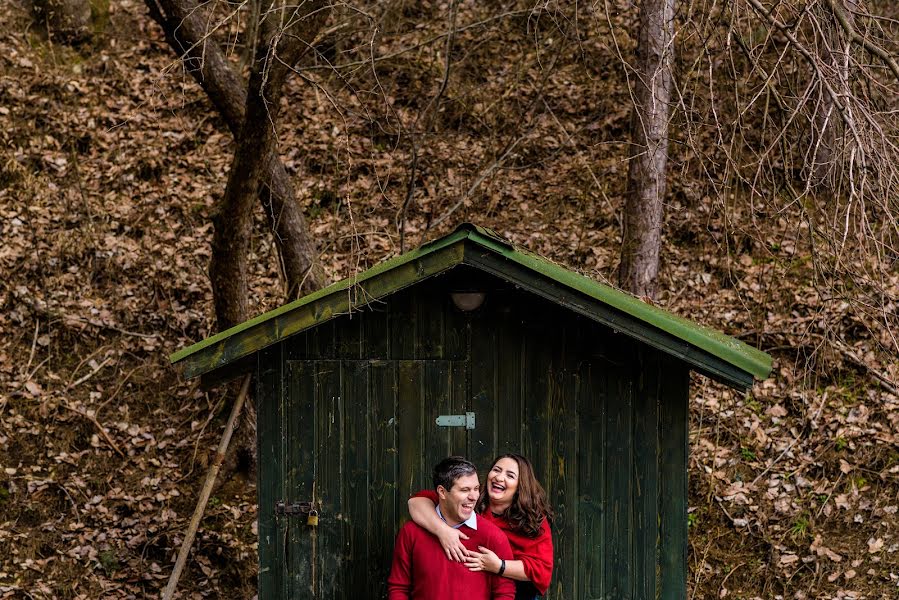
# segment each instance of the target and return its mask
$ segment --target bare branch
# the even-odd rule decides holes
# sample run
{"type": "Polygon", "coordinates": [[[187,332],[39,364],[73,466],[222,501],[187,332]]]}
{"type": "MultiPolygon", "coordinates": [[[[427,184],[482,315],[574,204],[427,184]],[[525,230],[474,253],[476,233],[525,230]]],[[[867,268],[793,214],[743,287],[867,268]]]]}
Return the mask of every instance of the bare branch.
{"type": "Polygon", "coordinates": [[[830,7],[837,20],[847,35],[852,41],[861,46],[871,54],[881,59],[890,69],[893,73],[898,82],[899,80],[899,65],[893,57],[883,48],[875,44],[869,39],[860,35],[850,21],[841,5],[835,0],[827,0],[830,7]]]}

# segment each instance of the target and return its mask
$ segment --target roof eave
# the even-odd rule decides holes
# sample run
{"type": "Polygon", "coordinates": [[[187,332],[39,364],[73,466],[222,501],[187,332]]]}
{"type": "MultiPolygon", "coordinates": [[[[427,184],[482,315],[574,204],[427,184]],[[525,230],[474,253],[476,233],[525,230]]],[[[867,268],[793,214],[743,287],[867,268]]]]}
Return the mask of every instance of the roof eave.
{"type": "Polygon", "coordinates": [[[375,300],[380,299],[418,282],[443,272],[461,263],[463,258],[465,236],[459,236],[451,242],[434,247],[402,261],[387,269],[383,269],[355,282],[345,280],[310,301],[306,298],[272,311],[172,355],[171,362],[183,364],[183,376],[188,379],[204,374],[207,380],[229,380],[239,373],[217,378],[207,375],[277,342],[342,314],[347,314],[375,300]]]}
{"type": "Polygon", "coordinates": [[[451,234],[367,270],[358,277],[345,280],[248,321],[172,355],[171,362],[182,362],[186,379],[202,374],[204,382],[228,380],[239,375],[249,355],[295,334],[407,287],[463,263],[473,266],[619,331],[680,359],[699,372],[738,389],[750,388],[756,378],[765,379],[771,371],[771,356],[720,333],[700,327],[681,318],[646,304],[612,287],[601,284],[515,247],[492,231],[470,225],[459,228],[451,234]]]}
{"type": "MultiPolygon", "coordinates": [[[[598,299],[574,289],[539,271],[516,260],[514,255],[499,252],[488,243],[475,239],[478,244],[467,246],[464,263],[487,272],[593,320],[601,323],[682,360],[699,372],[731,387],[741,390],[747,389],[753,385],[756,372],[743,368],[726,359],[709,352],[598,299]]],[[[766,371],[762,365],[756,365],[758,372],[767,376],[770,366],[766,371]]]]}

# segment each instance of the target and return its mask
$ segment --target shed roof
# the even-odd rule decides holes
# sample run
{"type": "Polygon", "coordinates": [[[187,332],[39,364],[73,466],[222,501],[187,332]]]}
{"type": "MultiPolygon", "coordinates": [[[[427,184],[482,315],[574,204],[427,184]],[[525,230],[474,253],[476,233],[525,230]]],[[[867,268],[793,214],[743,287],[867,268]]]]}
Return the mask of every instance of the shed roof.
{"type": "MultiPolygon", "coordinates": [[[[743,389],[752,385],[754,377],[764,380],[771,372],[771,356],[721,332],[694,323],[612,287],[576,273],[512,244],[492,231],[470,224],[462,224],[452,233],[259,316],[177,352],[170,357],[172,363],[184,363],[184,375],[188,378],[220,371],[272,344],[462,264],[469,265],[507,281],[681,359],[698,371],[731,386],[743,389]]],[[[247,366],[226,375],[225,380],[247,370],[247,366]]]]}

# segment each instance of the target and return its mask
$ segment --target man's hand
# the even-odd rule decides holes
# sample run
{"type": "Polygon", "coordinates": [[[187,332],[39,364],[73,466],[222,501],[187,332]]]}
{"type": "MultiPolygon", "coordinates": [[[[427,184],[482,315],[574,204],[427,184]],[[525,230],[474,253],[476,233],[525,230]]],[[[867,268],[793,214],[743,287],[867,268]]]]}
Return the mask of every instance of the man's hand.
{"type": "Polygon", "coordinates": [[[480,552],[466,551],[465,564],[471,571],[484,571],[495,574],[499,571],[501,564],[501,559],[491,550],[480,545],[478,548],[480,552]]]}
{"type": "Polygon", "coordinates": [[[458,562],[464,562],[467,550],[460,540],[469,539],[467,535],[460,530],[444,525],[436,535],[448,559],[458,562]]]}

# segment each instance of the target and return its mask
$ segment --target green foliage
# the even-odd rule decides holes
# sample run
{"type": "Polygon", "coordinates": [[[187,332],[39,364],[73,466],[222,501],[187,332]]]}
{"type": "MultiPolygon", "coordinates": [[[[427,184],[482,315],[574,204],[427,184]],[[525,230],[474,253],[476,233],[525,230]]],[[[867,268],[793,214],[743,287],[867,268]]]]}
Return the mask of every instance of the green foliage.
{"type": "Polygon", "coordinates": [[[687,514],[687,524],[689,529],[695,528],[699,524],[700,518],[697,512],[692,512],[687,514]]]}
{"type": "Polygon", "coordinates": [[[104,33],[109,22],[110,6],[110,0],[90,0],[91,12],[92,33],[96,36],[104,33]]]}
{"type": "Polygon", "coordinates": [[[886,467],[890,467],[898,463],[899,463],[899,451],[891,450],[888,454],[886,460],[886,467]]]}
{"type": "Polygon", "coordinates": [[[743,460],[749,462],[756,461],[757,457],[755,453],[750,449],[742,446],[740,453],[743,460]]]}
{"type": "Polygon", "coordinates": [[[105,571],[107,575],[111,574],[120,569],[120,564],[117,558],[115,551],[111,549],[107,549],[100,552],[98,556],[98,561],[101,568],[105,571]]]}
{"type": "Polygon", "coordinates": [[[842,436],[839,436],[836,440],[835,445],[836,451],[842,451],[846,449],[848,445],[848,441],[842,436]]]}
{"type": "Polygon", "coordinates": [[[795,520],[790,529],[790,533],[793,538],[804,538],[810,536],[809,530],[810,528],[810,524],[807,515],[802,514],[795,520]]]}
{"type": "Polygon", "coordinates": [[[844,407],[849,406],[853,406],[858,403],[859,395],[865,388],[865,382],[858,380],[854,371],[849,370],[841,372],[837,382],[839,397],[844,407]]]}
{"type": "Polygon", "coordinates": [[[333,206],[340,207],[340,198],[337,193],[330,189],[322,189],[313,197],[313,203],[308,206],[306,210],[308,216],[313,219],[319,217],[333,206]]]}

